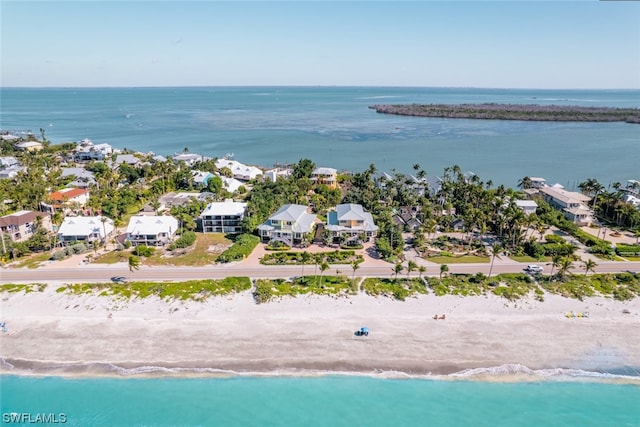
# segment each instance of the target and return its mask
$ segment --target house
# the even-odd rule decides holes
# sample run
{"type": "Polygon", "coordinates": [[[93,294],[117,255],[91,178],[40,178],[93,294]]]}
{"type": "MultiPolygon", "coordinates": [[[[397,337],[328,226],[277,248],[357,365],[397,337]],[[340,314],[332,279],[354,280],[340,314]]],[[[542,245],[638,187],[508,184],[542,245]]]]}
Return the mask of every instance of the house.
{"type": "Polygon", "coordinates": [[[65,217],[62,224],[58,230],[58,236],[61,243],[104,241],[115,230],[113,220],[100,216],[78,216],[76,217],[65,217]]]}
{"type": "Polygon", "coordinates": [[[522,210],[525,215],[531,215],[531,214],[536,212],[538,206],[536,202],[532,200],[515,200],[515,204],[522,210]]]}
{"type": "Polygon", "coordinates": [[[254,179],[263,174],[262,170],[258,168],[253,166],[249,166],[234,160],[226,159],[217,159],[215,164],[219,171],[220,169],[227,168],[231,171],[233,178],[243,181],[248,181],[254,179]]]}
{"type": "Polygon", "coordinates": [[[171,216],[155,216],[135,215],[130,218],[126,232],[127,238],[133,246],[142,245],[155,246],[164,245],[173,239],[177,230],[179,225],[177,219],[171,216]]]}
{"type": "Polygon", "coordinates": [[[15,177],[21,172],[26,172],[27,168],[23,166],[15,165],[11,166],[0,170],[0,179],[10,179],[15,177]]]}
{"type": "Polygon", "coordinates": [[[185,162],[187,166],[191,166],[197,162],[201,162],[207,159],[203,156],[199,154],[193,153],[184,153],[180,154],[177,154],[173,156],[173,160],[178,163],[181,162],[185,162]]]}
{"type": "Polygon", "coordinates": [[[531,177],[529,178],[530,184],[530,188],[539,189],[546,186],[546,181],[544,178],[538,177],[531,177]]]}
{"type": "Polygon", "coordinates": [[[121,155],[117,155],[113,166],[116,167],[120,166],[122,164],[127,164],[127,165],[136,167],[136,166],[140,165],[141,161],[139,158],[132,154],[119,154],[121,155]]]}
{"type": "Polygon", "coordinates": [[[271,240],[279,240],[290,246],[294,244],[303,242],[308,236],[312,236],[313,230],[316,220],[316,215],[309,213],[307,206],[292,204],[286,204],[271,216],[262,224],[258,226],[258,231],[262,241],[267,242],[271,240]]]}
{"type": "Polygon", "coordinates": [[[74,176],[76,179],[67,185],[80,188],[87,188],[91,185],[96,183],[96,181],[94,173],[85,169],[81,167],[72,167],[68,168],[62,168],[61,178],[62,177],[74,176]]]}
{"type": "Polygon", "coordinates": [[[287,178],[292,174],[292,170],[290,169],[275,168],[265,171],[264,174],[265,179],[270,180],[268,181],[276,182],[278,178],[282,177],[283,178],[287,178]]]}
{"type": "Polygon", "coordinates": [[[564,216],[578,225],[588,225],[593,222],[593,214],[587,205],[591,198],[580,193],[568,191],[562,188],[551,186],[546,186],[539,189],[539,193],[543,199],[553,207],[562,211],[564,216]]]}
{"type": "Polygon", "coordinates": [[[313,183],[317,185],[325,185],[333,189],[337,187],[337,170],[332,168],[324,167],[319,167],[314,170],[311,174],[310,178],[313,183]]]}
{"type": "Polygon", "coordinates": [[[42,150],[43,146],[41,143],[34,141],[26,141],[16,144],[15,147],[23,151],[30,151],[30,152],[42,150]]]}
{"type": "Polygon", "coordinates": [[[51,232],[51,226],[50,215],[47,213],[27,210],[23,210],[18,212],[0,217],[0,229],[4,235],[7,235],[12,241],[17,242],[26,241],[36,230],[39,221],[42,227],[51,232]]]}
{"type": "Polygon", "coordinates": [[[220,176],[221,179],[223,184],[223,188],[229,192],[232,193],[237,192],[242,185],[243,187],[245,183],[234,178],[228,177],[220,176]]]}
{"type": "Polygon", "coordinates": [[[94,145],[93,142],[87,139],[83,139],[85,140],[80,141],[78,145],[75,149],[74,158],[75,160],[80,162],[84,161],[99,160],[104,160],[105,158],[113,153],[113,149],[111,145],[105,143],[99,144],[94,145]]]}
{"type": "Polygon", "coordinates": [[[215,198],[216,194],[209,192],[182,192],[178,193],[174,192],[170,192],[161,196],[158,201],[164,206],[168,209],[174,206],[182,206],[190,203],[194,200],[201,201],[206,201],[215,198]]]}
{"type": "Polygon", "coordinates": [[[236,202],[231,199],[227,199],[223,202],[215,202],[208,204],[201,214],[202,230],[206,233],[216,232],[225,233],[242,233],[242,221],[246,213],[247,203],[241,202],[236,202]]]}
{"type": "Polygon", "coordinates": [[[417,230],[421,227],[422,223],[418,216],[419,208],[418,206],[411,207],[407,206],[403,206],[398,209],[394,214],[392,218],[394,223],[400,225],[404,228],[413,231],[417,230]]]}
{"type": "Polygon", "coordinates": [[[8,168],[15,165],[19,165],[20,164],[18,160],[15,157],[11,156],[4,156],[0,157],[0,169],[8,168]]]}
{"type": "Polygon", "coordinates": [[[376,236],[378,228],[374,222],[371,214],[365,211],[361,205],[355,204],[341,204],[336,206],[335,210],[328,213],[327,218],[327,223],[325,229],[330,231],[334,239],[346,238],[346,240],[354,238],[364,237],[360,240],[367,241],[376,236]]]}
{"type": "Polygon", "coordinates": [[[52,193],[47,197],[54,203],[51,205],[47,205],[43,203],[43,205],[49,208],[60,208],[64,206],[71,206],[75,205],[82,208],[89,200],[89,190],[80,188],[66,188],[52,193]]]}
{"type": "Polygon", "coordinates": [[[194,186],[199,187],[205,187],[207,186],[208,180],[214,176],[212,173],[204,171],[199,171],[195,170],[190,173],[192,173],[193,181],[194,186]]]}

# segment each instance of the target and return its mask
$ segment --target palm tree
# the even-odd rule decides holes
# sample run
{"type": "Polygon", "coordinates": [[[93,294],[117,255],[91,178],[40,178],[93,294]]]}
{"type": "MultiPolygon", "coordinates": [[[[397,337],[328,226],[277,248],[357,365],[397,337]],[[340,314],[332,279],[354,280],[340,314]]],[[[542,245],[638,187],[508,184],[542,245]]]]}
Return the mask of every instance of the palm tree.
{"type": "Polygon", "coordinates": [[[552,267],[549,278],[550,277],[554,276],[553,275],[554,268],[560,265],[562,258],[560,255],[553,255],[551,265],[552,267]]]}
{"type": "Polygon", "coordinates": [[[532,182],[530,178],[531,177],[526,176],[524,177],[518,181],[518,187],[519,187],[524,190],[524,189],[528,189],[531,188],[532,182]]]}
{"type": "Polygon", "coordinates": [[[564,279],[565,276],[567,272],[568,272],[572,265],[572,261],[571,259],[567,257],[563,257],[560,262],[559,268],[558,269],[558,273],[560,277],[560,278],[564,279]]]}
{"type": "Polygon", "coordinates": [[[404,268],[401,263],[402,262],[397,262],[393,268],[392,269],[395,275],[395,279],[397,279],[397,275],[402,272],[402,271],[404,268]]]}
{"type": "Polygon", "coordinates": [[[314,265],[315,265],[314,270],[314,275],[318,276],[317,275],[317,269],[319,264],[323,263],[325,255],[321,253],[317,253],[313,255],[314,265]]]}
{"type": "Polygon", "coordinates": [[[107,242],[106,223],[108,219],[108,218],[105,217],[103,215],[100,219],[101,223],[102,221],[104,236],[104,241],[103,239],[104,246],[106,249],[107,242]]]}
{"type": "Polygon", "coordinates": [[[302,271],[301,275],[304,279],[304,268],[306,263],[310,261],[311,257],[312,257],[311,254],[306,251],[304,251],[301,253],[302,271]]]}
{"type": "Polygon", "coordinates": [[[409,278],[410,273],[415,270],[418,269],[418,265],[414,262],[415,261],[409,260],[406,268],[407,274],[407,278],[409,278]]]}
{"type": "Polygon", "coordinates": [[[322,262],[319,267],[321,272],[320,276],[319,277],[319,282],[321,282],[324,271],[328,270],[330,266],[327,262],[322,262]]]}
{"type": "Polygon", "coordinates": [[[139,270],[140,266],[140,259],[139,257],[134,255],[130,255],[128,260],[128,264],[130,272],[133,274],[134,270],[139,270]]]}
{"type": "Polygon", "coordinates": [[[425,266],[421,265],[418,268],[418,270],[420,274],[420,278],[422,281],[422,277],[425,272],[426,272],[427,268],[425,266]]]}
{"type": "Polygon", "coordinates": [[[597,263],[594,261],[590,259],[587,260],[583,262],[585,269],[585,276],[587,275],[589,271],[594,272],[595,272],[595,268],[597,267],[597,263]]]}
{"type": "Polygon", "coordinates": [[[359,270],[359,266],[362,261],[360,260],[355,260],[351,262],[351,267],[353,270],[352,279],[352,283],[354,282],[355,278],[355,273],[358,268],[359,270]]]}
{"type": "Polygon", "coordinates": [[[500,258],[497,254],[502,250],[502,246],[498,243],[493,243],[492,246],[492,257],[489,274],[488,276],[490,279],[492,272],[493,265],[496,257],[500,258]]]}
{"type": "Polygon", "coordinates": [[[440,279],[441,279],[443,274],[448,272],[449,270],[449,269],[448,265],[444,264],[440,265],[440,279]]]}

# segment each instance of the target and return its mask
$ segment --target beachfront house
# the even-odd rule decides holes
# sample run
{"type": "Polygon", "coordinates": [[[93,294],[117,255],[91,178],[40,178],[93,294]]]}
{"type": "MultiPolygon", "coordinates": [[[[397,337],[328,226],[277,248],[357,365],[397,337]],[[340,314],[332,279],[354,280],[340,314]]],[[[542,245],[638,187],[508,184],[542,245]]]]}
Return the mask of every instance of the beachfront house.
{"type": "Polygon", "coordinates": [[[256,167],[252,166],[246,165],[237,161],[223,158],[216,160],[215,165],[219,170],[226,168],[230,170],[233,178],[242,181],[248,181],[254,179],[263,174],[262,170],[256,167]]]}
{"type": "Polygon", "coordinates": [[[23,210],[11,214],[0,217],[0,230],[2,234],[7,236],[14,242],[20,242],[25,241],[30,238],[37,229],[39,225],[48,231],[51,231],[51,226],[50,215],[47,213],[27,210],[23,210]]]}
{"type": "Polygon", "coordinates": [[[310,178],[312,182],[316,185],[325,185],[333,189],[337,187],[337,170],[333,168],[323,167],[319,167],[312,171],[310,178]]]}
{"type": "Polygon", "coordinates": [[[98,161],[103,160],[114,152],[112,146],[106,143],[98,144],[93,144],[93,142],[85,138],[84,140],[80,141],[74,152],[74,159],[79,162],[88,161],[98,161]]]}
{"type": "Polygon", "coordinates": [[[178,228],[178,220],[171,216],[157,216],[135,215],[130,218],[126,233],[127,239],[134,246],[140,245],[155,246],[165,245],[173,239],[178,228]]]}
{"type": "Polygon", "coordinates": [[[278,178],[282,178],[285,179],[289,177],[292,173],[292,169],[284,168],[274,168],[265,171],[264,174],[265,179],[270,180],[268,181],[276,182],[278,178]]]}
{"type": "Polygon", "coordinates": [[[223,184],[223,188],[229,192],[229,193],[233,193],[237,191],[239,191],[240,187],[244,186],[245,183],[234,178],[230,177],[220,176],[221,179],[223,184]]]}
{"type": "Polygon", "coordinates": [[[286,204],[271,216],[262,224],[258,226],[258,231],[262,241],[267,242],[274,240],[281,241],[289,246],[297,243],[301,243],[311,235],[312,235],[316,221],[316,215],[309,213],[309,209],[307,206],[292,204],[286,204]]]}
{"type": "Polygon", "coordinates": [[[62,224],[58,230],[58,238],[61,243],[66,244],[71,244],[77,242],[82,242],[89,243],[95,241],[101,242],[111,235],[115,229],[113,220],[106,217],[98,216],[78,216],[74,217],[65,217],[62,224]]]}
{"type": "Polygon", "coordinates": [[[539,193],[544,200],[554,208],[562,211],[565,217],[579,226],[592,224],[593,220],[593,213],[587,205],[591,198],[581,193],[568,191],[562,188],[553,186],[546,186],[539,189],[539,193]]]}
{"type": "Polygon", "coordinates": [[[357,239],[364,241],[368,241],[375,237],[378,229],[374,222],[371,214],[365,211],[361,205],[357,204],[341,204],[336,206],[335,210],[328,213],[325,229],[330,231],[332,238],[336,241],[342,240],[347,241],[357,239]]]}
{"type": "Polygon", "coordinates": [[[241,202],[236,202],[231,199],[227,199],[223,202],[214,202],[207,205],[200,216],[203,232],[208,233],[242,233],[242,221],[245,215],[247,207],[247,203],[241,202]]]}

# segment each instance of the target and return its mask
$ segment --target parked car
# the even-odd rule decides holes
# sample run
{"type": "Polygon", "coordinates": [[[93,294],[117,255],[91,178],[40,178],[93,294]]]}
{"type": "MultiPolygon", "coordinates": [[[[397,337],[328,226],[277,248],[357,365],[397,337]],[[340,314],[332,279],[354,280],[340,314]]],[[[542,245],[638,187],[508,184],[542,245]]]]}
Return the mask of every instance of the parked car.
{"type": "Polygon", "coordinates": [[[528,265],[525,269],[525,271],[533,273],[539,273],[543,272],[543,268],[541,266],[537,265],[528,265]]]}

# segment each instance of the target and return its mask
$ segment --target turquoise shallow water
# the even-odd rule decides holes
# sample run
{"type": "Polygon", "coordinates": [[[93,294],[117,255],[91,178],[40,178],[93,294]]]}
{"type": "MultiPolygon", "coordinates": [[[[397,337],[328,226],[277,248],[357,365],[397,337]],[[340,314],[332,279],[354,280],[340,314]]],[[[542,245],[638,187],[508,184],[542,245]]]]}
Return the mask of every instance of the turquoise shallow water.
{"type": "Polygon", "coordinates": [[[159,378],[153,379],[68,379],[57,377],[30,377],[2,376],[0,393],[3,417],[12,412],[30,414],[34,417],[39,413],[64,415],[69,426],[490,426],[640,426],[640,386],[593,382],[573,382],[552,381],[509,383],[409,379],[405,380],[347,376],[304,378],[277,377],[259,378],[251,377],[180,379],[159,378]]]}
{"type": "Polygon", "coordinates": [[[364,170],[373,162],[380,170],[410,172],[417,162],[431,175],[441,174],[444,167],[457,164],[465,171],[473,171],[483,179],[514,187],[522,176],[542,176],[571,188],[587,178],[597,178],[606,185],[637,178],[640,161],[640,126],[623,123],[569,123],[431,119],[378,114],[367,107],[377,103],[481,103],[485,102],[623,107],[640,107],[640,90],[561,90],[442,88],[346,87],[194,87],[189,88],[148,88],[42,89],[0,88],[0,128],[7,130],[31,130],[38,134],[41,127],[52,142],[73,141],[88,137],[97,143],[109,143],[116,147],[168,155],[181,151],[184,147],[211,157],[220,157],[232,152],[239,161],[268,167],[277,162],[291,163],[307,157],[320,165],[355,171],[364,170]]]}

